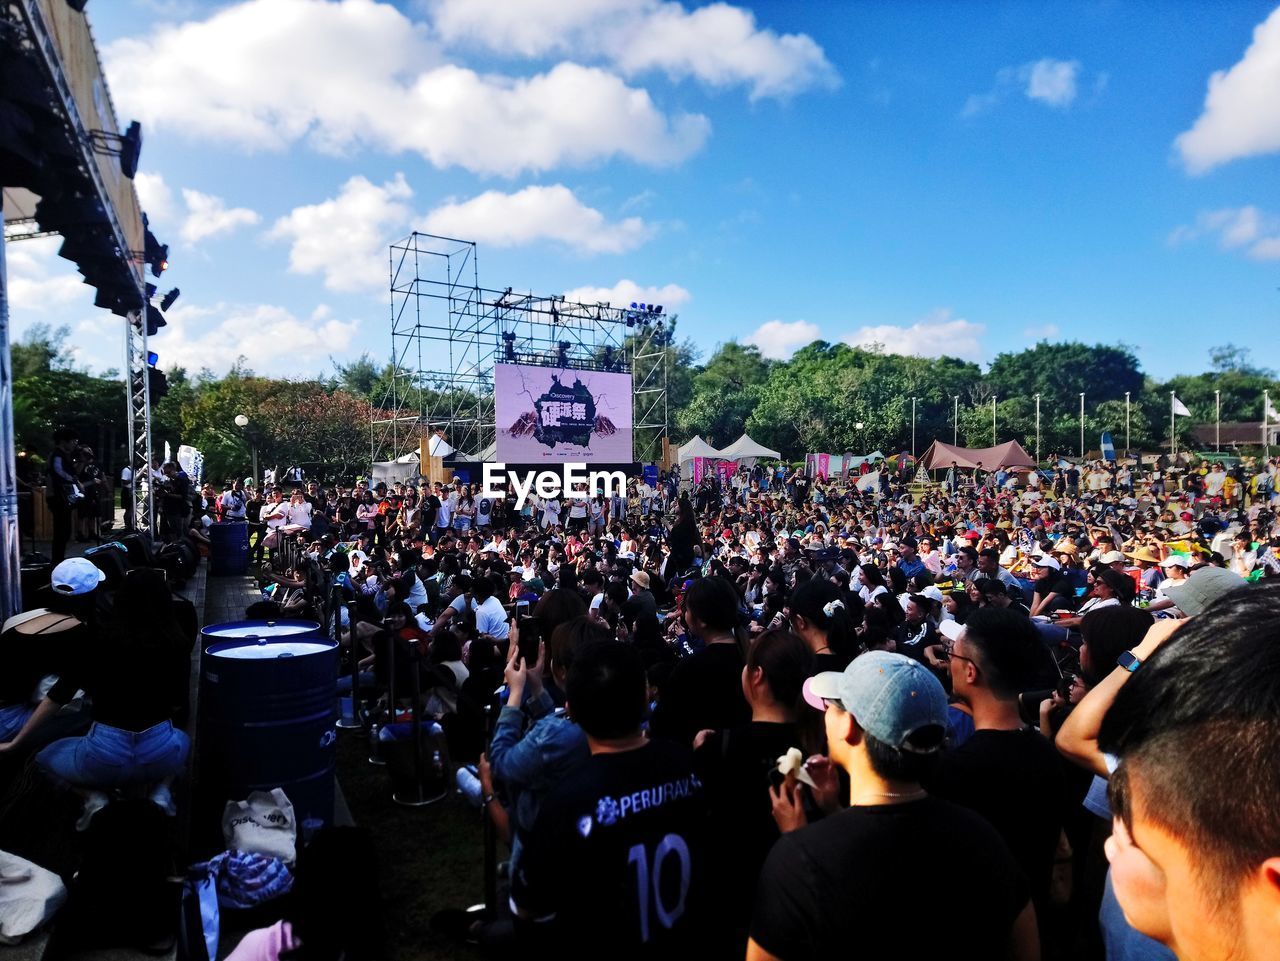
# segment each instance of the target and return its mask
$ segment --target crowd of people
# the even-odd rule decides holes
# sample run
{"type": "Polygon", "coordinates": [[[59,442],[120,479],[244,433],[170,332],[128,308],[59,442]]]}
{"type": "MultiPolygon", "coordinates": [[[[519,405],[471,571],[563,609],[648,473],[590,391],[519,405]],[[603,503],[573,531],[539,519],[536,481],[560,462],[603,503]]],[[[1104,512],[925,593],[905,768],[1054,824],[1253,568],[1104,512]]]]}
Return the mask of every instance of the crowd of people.
{"type": "MultiPolygon", "coordinates": [[[[316,616],[344,647],[367,720],[390,724],[408,704],[439,723],[453,764],[475,773],[475,800],[507,845],[504,894],[485,917],[443,911],[436,929],[496,955],[516,950],[547,956],[814,958],[857,951],[869,957],[1268,958],[1280,928],[1280,817],[1269,800],[1280,783],[1280,530],[1276,460],[1234,464],[1083,465],[1047,473],[951,469],[941,485],[916,483],[911,468],[825,478],[762,464],[684,484],[675,470],[619,491],[546,498],[484,498],[459,479],[445,483],[206,487],[178,530],[199,531],[201,517],[247,523],[267,597],[255,614],[316,616]]],[[[15,750],[49,711],[23,692],[48,665],[33,665],[9,691],[5,750],[15,750]]],[[[155,688],[103,729],[152,730],[155,688]]],[[[55,743],[37,758],[56,777],[80,773],[55,743]]],[[[85,690],[111,681],[146,688],[146,675],[85,677],[85,690]]],[[[166,769],[152,787],[163,804],[166,769]]]]}
{"type": "MultiPolygon", "coordinates": [[[[248,492],[246,515],[265,551],[294,538],[293,568],[267,574],[286,610],[300,611],[336,587],[355,612],[336,619],[361,663],[369,699],[386,689],[379,667],[382,636],[419,650],[426,710],[443,723],[455,762],[476,764],[476,799],[510,845],[508,909],[484,920],[445,911],[439,928],[499,953],[519,944],[571,957],[610,954],[802,958],[865,944],[869,957],[903,953],[903,932],[931,898],[955,916],[955,924],[912,925],[910,956],[1164,958],[1178,933],[1149,925],[1134,906],[1151,891],[1106,867],[1120,849],[1113,831],[1149,833],[1161,816],[1106,787],[1125,768],[1122,735],[1105,756],[1107,708],[1122,681],[1183,623],[1189,637],[1275,629],[1240,614],[1276,608],[1278,590],[1248,586],[1280,575],[1275,461],[1233,465],[1072,466],[1047,474],[953,470],[942,485],[913,485],[912,470],[883,471],[875,484],[760,466],[682,486],[675,472],[617,493],[515,501],[480,498],[462,481],[248,492]]],[[[1276,706],[1256,704],[1257,723],[1276,735],[1276,706]]]]}

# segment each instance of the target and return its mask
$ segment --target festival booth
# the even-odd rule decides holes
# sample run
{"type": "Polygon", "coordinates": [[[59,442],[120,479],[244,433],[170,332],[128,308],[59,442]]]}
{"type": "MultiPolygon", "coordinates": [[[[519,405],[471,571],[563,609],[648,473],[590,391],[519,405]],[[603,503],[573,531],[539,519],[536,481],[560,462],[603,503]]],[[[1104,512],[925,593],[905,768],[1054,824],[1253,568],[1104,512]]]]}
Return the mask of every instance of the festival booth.
{"type": "Polygon", "coordinates": [[[699,436],[695,437],[678,448],[677,457],[682,480],[696,484],[700,483],[704,474],[714,469],[713,464],[724,457],[723,453],[710,445],[699,436]]]}
{"type": "Polygon", "coordinates": [[[737,462],[739,466],[753,467],[759,459],[764,458],[776,460],[781,458],[780,454],[759,444],[744,433],[741,437],[728,447],[721,451],[719,456],[724,459],[737,462]]]}
{"type": "Polygon", "coordinates": [[[936,441],[922,454],[921,463],[926,470],[947,470],[955,463],[960,468],[971,470],[979,466],[986,471],[1004,468],[1022,467],[1035,468],[1035,461],[1017,441],[1011,441],[989,448],[965,448],[936,441]]]}
{"type": "Polygon", "coordinates": [[[812,478],[816,477],[833,478],[837,476],[846,481],[849,473],[860,474],[863,463],[874,466],[885,459],[884,453],[878,450],[869,454],[860,456],[849,454],[807,454],[805,461],[806,475],[812,478]]]}

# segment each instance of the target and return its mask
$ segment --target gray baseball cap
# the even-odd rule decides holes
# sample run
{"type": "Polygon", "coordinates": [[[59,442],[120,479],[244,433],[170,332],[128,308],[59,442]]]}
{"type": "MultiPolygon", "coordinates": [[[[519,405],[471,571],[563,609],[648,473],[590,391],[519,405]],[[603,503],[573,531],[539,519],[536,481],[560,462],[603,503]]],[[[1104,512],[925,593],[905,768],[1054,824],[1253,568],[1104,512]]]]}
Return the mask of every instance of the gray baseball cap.
{"type": "Polygon", "coordinates": [[[870,651],[856,658],[844,671],[819,673],[804,683],[804,697],[810,705],[823,711],[827,700],[839,701],[843,708],[854,716],[860,727],[877,740],[899,750],[924,753],[910,744],[911,737],[926,727],[935,726],[945,728],[947,723],[947,696],[940,682],[922,663],[904,655],[882,651],[870,651]]]}

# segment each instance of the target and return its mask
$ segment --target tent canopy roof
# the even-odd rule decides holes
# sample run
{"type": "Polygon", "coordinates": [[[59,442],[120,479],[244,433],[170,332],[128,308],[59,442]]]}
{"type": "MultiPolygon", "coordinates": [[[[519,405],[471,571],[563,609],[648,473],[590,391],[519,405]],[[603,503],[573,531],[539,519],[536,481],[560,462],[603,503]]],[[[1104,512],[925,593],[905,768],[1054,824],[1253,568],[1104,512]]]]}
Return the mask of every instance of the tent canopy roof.
{"type": "Polygon", "coordinates": [[[777,452],[764,447],[753,440],[745,432],[740,438],[721,452],[720,456],[726,459],[736,460],[748,458],[769,458],[778,459],[781,455],[777,452]]]}
{"type": "Polygon", "coordinates": [[[1034,460],[1017,441],[1009,441],[993,447],[979,449],[959,447],[935,441],[922,456],[924,468],[931,470],[949,468],[954,461],[961,468],[974,469],[980,464],[984,470],[992,470],[999,467],[1011,467],[1016,466],[1035,467],[1034,460]]]}
{"type": "Polygon", "coordinates": [[[712,447],[698,435],[678,448],[677,463],[683,463],[696,457],[719,458],[724,456],[721,452],[712,447]]]}

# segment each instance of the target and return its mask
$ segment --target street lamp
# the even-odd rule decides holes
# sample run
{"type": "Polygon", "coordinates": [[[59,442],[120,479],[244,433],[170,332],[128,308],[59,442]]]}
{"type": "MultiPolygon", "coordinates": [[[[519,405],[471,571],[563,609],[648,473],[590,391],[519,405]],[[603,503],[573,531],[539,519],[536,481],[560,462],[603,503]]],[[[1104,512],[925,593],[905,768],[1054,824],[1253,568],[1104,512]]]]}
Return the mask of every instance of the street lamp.
{"type": "Polygon", "coordinates": [[[1127,458],[1131,449],[1130,434],[1130,392],[1125,392],[1126,408],[1126,427],[1125,448],[1127,458]]]}
{"type": "Polygon", "coordinates": [[[953,446],[958,446],[958,404],[959,396],[954,394],[953,399],[953,446]]]}
{"type": "Polygon", "coordinates": [[[258,456],[257,452],[256,441],[252,433],[247,430],[250,424],[250,420],[245,414],[237,414],[234,419],[236,426],[244,430],[251,443],[252,456],[253,486],[256,491],[260,482],[258,471],[258,456]]]}
{"type": "Polygon", "coordinates": [[[917,447],[916,442],[916,428],[917,402],[918,398],[912,396],[912,441],[911,450],[913,458],[916,456],[917,447]]]}
{"type": "Polygon", "coordinates": [[[1079,455],[1082,462],[1085,456],[1085,395],[1083,392],[1079,394],[1080,400],[1080,442],[1079,455]]]}
{"type": "Polygon", "coordinates": [[[993,436],[993,447],[997,446],[998,443],[997,438],[996,415],[997,409],[996,405],[997,397],[993,393],[992,402],[992,414],[993,436]]]}
{"type": "Polygon", "coordinates": [[[1038,470],[1040,461],[1041,427],[1041,413],[1040,408],[1041,396],[1038,392],[1034,397],[1036,405],[1035,450],[1035,458],[1038,470]]]}
{"type": "Polygon", "coordinates": [[[1215,396],[1216,417],[1215,426],[1215,451],[1220,452],[1220,434],[1221,412],[1221,405],[1220,390],[1215,389],[1215,396]]]}

